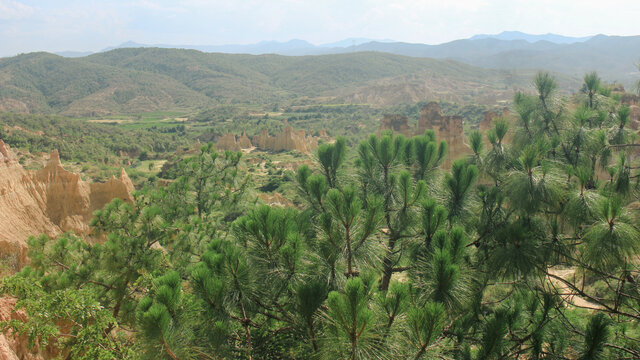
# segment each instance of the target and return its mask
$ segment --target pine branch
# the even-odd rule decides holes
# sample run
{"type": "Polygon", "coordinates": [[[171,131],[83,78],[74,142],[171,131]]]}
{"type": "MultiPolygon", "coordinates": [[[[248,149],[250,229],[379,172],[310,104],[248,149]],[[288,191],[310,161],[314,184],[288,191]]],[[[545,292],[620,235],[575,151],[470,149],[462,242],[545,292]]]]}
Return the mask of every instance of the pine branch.
{"type": "MultiPolygon", "coordinates": [[[[606,304],[600,300],[586,293],[580,289],[570,282],[558,276],[545,271],[546,275],[562,282],[573,290],[579,295],[588,299],[598,305],[603,307],[601,309],[589,307],[585,307],[583,308],[594,310],[605,311],[612,314],[617,314],[635,319],[640,321],[640,316],[621,311],[613,308],[606,304]]],[[[576,306],[575,303],[571,305],[576,306]]]]}

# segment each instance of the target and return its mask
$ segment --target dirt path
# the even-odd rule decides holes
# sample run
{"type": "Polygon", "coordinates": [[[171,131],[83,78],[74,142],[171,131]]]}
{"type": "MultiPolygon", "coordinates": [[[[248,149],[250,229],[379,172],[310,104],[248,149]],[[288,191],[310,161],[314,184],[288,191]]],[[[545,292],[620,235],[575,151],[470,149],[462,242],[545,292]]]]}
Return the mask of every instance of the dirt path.
{"type": "Polygon", "coordinates": [[[133,120],[125,119],[89,119],[91,120],[87,120],[87,122],[96,123],[116,123],[118,124],[129,123],[133,122],[133,120]]]}
{"type": "MultiPolygon", "coordinates": [[[[588,300],[581,297],[572,292],[568,285],[561,281],[550,277],[547,278],[553,286],[558,290],[558,293],[563,294],[562,298],[569,304],[575,305],[577,307],[584,307],[598,309],[602,308],[601,306],[588,300]]],[[[550,269],[549,273],[571,282],[575,274],[575,269],[550,269]]]]}

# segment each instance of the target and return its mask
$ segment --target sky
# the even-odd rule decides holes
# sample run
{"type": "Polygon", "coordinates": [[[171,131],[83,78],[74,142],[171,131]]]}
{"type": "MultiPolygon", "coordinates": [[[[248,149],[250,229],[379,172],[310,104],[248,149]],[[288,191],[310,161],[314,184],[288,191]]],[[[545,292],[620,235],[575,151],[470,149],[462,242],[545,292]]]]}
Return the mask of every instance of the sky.
{"type": "Polygon", "coordinates": [[[470,37],[476,34],[495,34],[507,30],[515,30],[534,34],[553,33],[569,36],[583,36],[599,34],[616,35],[640,35],[640,0],[362,0],[193,0],[175,1],[153,0],[0,0],[0,57],[35,51],[96,51],[128,41],[146,44],[199,45],[248,44],[265,40],[286,41],[293,39],[303,39],[315,44],[327,43],[354,37],[434,44],[470,37]]]}

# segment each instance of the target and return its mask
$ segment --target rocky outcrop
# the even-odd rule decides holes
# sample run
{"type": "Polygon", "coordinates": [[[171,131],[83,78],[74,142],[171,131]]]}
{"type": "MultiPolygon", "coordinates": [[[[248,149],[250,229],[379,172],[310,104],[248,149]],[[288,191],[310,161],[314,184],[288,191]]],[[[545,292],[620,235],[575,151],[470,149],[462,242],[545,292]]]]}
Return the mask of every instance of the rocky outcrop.
{"type": "Polygon", "coordinates": [[[84,234],[88,233],[88,224],[92,217],[94,211],[101,209],[114,198],[120,198],[129,202],[133,201],[131,193],[134,189],[133,185],[125,171],[121,169],[119,180],[114,177],[103,183],[88,183],[83,181],[79,175],[65,170],[61,164],[57,150],[54,150],[47,165],[35,173],[34,181],[43,185],[46,196],[46,203],[45,214],[64,232],[71,231],[84,234]]]}
{"type": "MultiPolygon", "coordinates": [[[[511,113],[508,108],[503,108],[501,111],[497,110],[489,110],[484,113],[484,118],[479,124],[478,129],[484,139],[485,149],[489,149],[490,144],[487,137],[487,132],[494,128],[494,120],[498,118],[502,118],[508,121],[511,119],[511,113]]],[[[505,137],[504,142],[509,143],[512,141],[513,137],[514,129],[507,132],[505,137]]],[[[512,129],[511,125],[509,129],[512,129]]]]}
{"type": "Polygon", "coordinates": [[[399,115],[385,114],[382,120],[378,132],[379,135],[383,130],[392,130],[393,132],[402,134],[406,136],[411,137],[415,131],[409,124],[408,119],[406,116],[399,115]]]}
{"type": "Polygon", "coordinates": [[[327,131],[323,129],[324,130],[319,131],[318,136],[318,137],[324,141],[330,141],[332,140],[330,136],[328,135],[327,131]]]}
{"type": "Polygon", "coordinates": [[[252,144],[256,147],[264,149],[266,149],[268,145],[270,136],[269,135],[268,130],[264,129],[262,129],[261,133],[258,135],[254,136],[252,140],[252,144]]]}
{"type": "Polygon", "coordinates": [[[417,132],[421,134],[428,129],[432,129],[437,132],[441,132],[444,134],[458,134],[463,131],[462,124],[462,117],[458,116],[447,116],[443,115],[440,107],[437,102],[431,102],[422,107],[420,117],[418,121],[418,125],[417,132]]]}
{"type": "MultiPolygon", "coordinates": [[[[29,340],[26,336],[19,336],[13,335],[10,331],[5,334],[0,334],[0,360],[41,360],[45,358],[54,358],[55,352],[50,349],[46,349],[42,353],[38,348],[29,350],[28,346],[29,340]]],[[[17,320],[26,321],[26,314],[22,311],[14,311],[16,300],[17,299],[5,296],[0,298],[0,321],[5,322],[12,320],[17,320]]]]}
{"type": "Polygon", "coordinates": [[[63,231],[70,231],[81,226],[82,233],[84,230],[82,215],[88,210],[89,204],[89,199],[90,185],[81,180],[79,174],[72,173],[64,169],[61,164],[57,150],[54,150],[51,154],[49,162],[41,169],[36,172],[34,177],[34,183],[42,184],[42,195],[46,201],[44,210],[47,217],[63,231]]]}
{"type": "Polygon", "coordinates": [[[90,231],[88,225],[94,211],[98,210],[113,199],[117,197],[129,202],[133,201],[131,193],[135,188],[123,168],[119,179],[113,178],[103,183],[89,183],[82,180],[80,176],[63,168],[57,151],[53,151],[48,162],[42,169],[35,171],[27,171],[21,166],[12,150],[0,140],[0,257],[4,259],[16,270],[25,264],[27,259],[27,251],[26,238],[44,233],[52,237],[64,232],[71,231],[81,234],[86,234],[90,231]]]}
{"type": "Polygon", "coordinates": [[[264,149],[274,151],[289,150],[293,150],[304,153],[310,153],[317,148],[318,144],[317,138],[310,136],[306,136],[305,131],[301,130],[296,131],[292,127],[287,125],[284,128],[282,132],[273,137],[267,135],[264,149]]]}
{"type": "Polygon", "coordinates": [[[619,104],[629,106],[638,106],[640,97],[636,94],[626,91],[623,85],[619,84],[613,84],[610,89],[612,97],[619,97],[619,104]]]}
{"type": "Polygon", "coordinates": [[[243,132],[242,136],[239,137],[237,141],[237,142],[241,149],[248,149],[253,147],[253,146],[249,138],[246,134],[247,133],[243,132]]]}
{"type": "Polygon", "coordinates": [[[249,149],[256,147],[264,150],[277,151],[296,151],[304,153],[311,153],[317,148],[319,140],[329,141],[330,139],[324,130],[318,137],[307,135],[304,130],[295,130],[285,122],[282,132],[274,136],[270,136],[268,130],[263,129],[260,134],[255,136],[250,140],[248,136],[244,133],[238,138],[232,134],[225,135],[219,138],[215,145],[218,150],[229,150],[238,151],[242,149],[249,149]]]}
{"type": "Polygon", "coordinates": [[[50,236],[55,236],[61,232],[60,228],[49,219],[45,212],[47,202],[44,186],[34,181],[32,174],[24,170],[17,158],[10,148],[0,140],[0,256],[14,271],[26,263],[27,249],[26,241],[27,236],[44,233],[50,236]]]}
{"type": "Polygon", "coordinates": [[[624,92],[620,94],[620,103],[628,106],[637,105],[638,105],[638,99],[639,99],[637,95],[624,92]]]}
{"type": "Polygon", "coordinates": [[[470,148],[465,144],[465,139],[462,116],[449,116],[443,115],[440,106],[437,102],[430,102],[422,107],[419,120],[416,126],[412,128],[409,124],[407,117],[399,115],[384,115],[379,128],[378,135],[384,130],[391,130],[409,137],[424,134],[426,130],[433,130],[436,136],[437,141],[443,140],[447,142],[448,148],[448,152],[443,165],[445,167],[450,167],[453,161],[471,152],[470,148]]]}
{"type": "Polygon", "coordinates": [[[236,136],[232,134],[226,134],[219,138],[214,147],[218,150],[222,150],[239,151],[241,148],[236,139],[236,136]]]}
{"type": "Polygon", "coordinates": [[[448,148],[448,153],[443,165],[448,168],[453,161],[471,152],[469,147],[464,143],[464,134],[462,117],[458,116],[447,116],[443,115],[440,107],[437,102],[430,102],[422,108],[416,131],[416,135],[423,134],[426,130],[430,129],[434,131],[438,141],[443,140],[447,142],[448,148]]]}
{"type": "MultiPolygon", "coordinates": [[[[463,128],[463,119],[459,116],[444,116],[438,102],[430,102],[422,107],[419,120],[415,127],[410,126],[407,117],[399,115],[384,115],[379,128],[378,135],[384,130],[391,130],[409,137],[416,135],[422,135],[427,130],[433,130],[438,141],[443,140],[447,142],[448,148],[448,153],[444,163],[444,167],[449,167],[453,161],[466,155],[471,153],[471,149],[466,143],[466,139],[463,128]]],[[[503,118],[508,121],[512,121],[511,112],[506,108],[501,109],[492,110],[484,112],[484,118],[478,125],[478,129],[483,136],[486,148],[490,145],[485,134],[493,128],[494,119],[503,118]]],[[[512,132],[508,132],[504,141],[509,143],[512,139],[512,132]]],[[[638,111],[638,124],[640,124],[640,111],[638,111]]],[[[634,106],[632,106],[632,115],[634,110],[634,106]]]]}
{"type": "Polygon", "coordinates": [[[510,112],[507,108],[503,108],[501,112],[496,110],[490,110],[485,112],[483,120],[479,124],[478,130],[483,134],[493,128],[493,123],[496,118],[502,117],[506,119],[510,116],[510,112]]]}

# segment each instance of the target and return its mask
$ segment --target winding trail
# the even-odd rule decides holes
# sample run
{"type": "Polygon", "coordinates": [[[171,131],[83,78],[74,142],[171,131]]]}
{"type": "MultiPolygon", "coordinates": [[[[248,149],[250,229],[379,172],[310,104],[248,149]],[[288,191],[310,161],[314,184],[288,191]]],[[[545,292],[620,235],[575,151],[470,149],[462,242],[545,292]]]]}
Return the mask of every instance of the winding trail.
{"type": "MultiPolygon", "coordinates": [[[[578,307],[585,308],[602,309],[600,305],[583,298],[573,292],[568,285],[559,280],[547,276],[548,281],[553,285],[566,303],[578,307]]],[[[575,276],[575,269],[550,269],[549,273],[569,281],[575,276]]]]}

